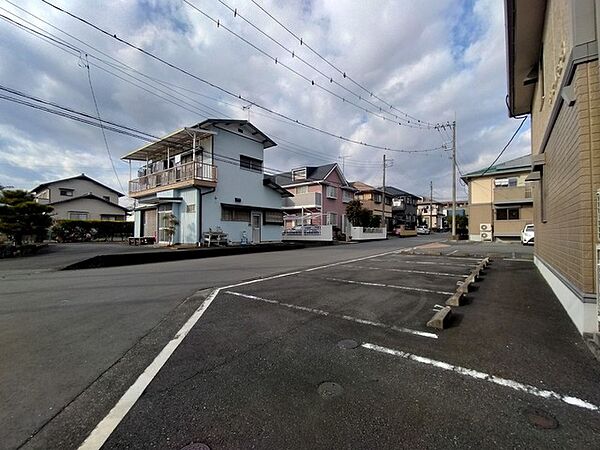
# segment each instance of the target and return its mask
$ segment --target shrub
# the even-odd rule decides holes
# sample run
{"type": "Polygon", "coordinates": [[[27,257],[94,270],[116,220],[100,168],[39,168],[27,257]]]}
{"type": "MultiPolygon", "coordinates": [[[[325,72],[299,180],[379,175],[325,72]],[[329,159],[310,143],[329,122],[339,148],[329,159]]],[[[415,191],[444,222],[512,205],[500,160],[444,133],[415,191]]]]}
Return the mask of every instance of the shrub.
{"type": "Polygon", "coordinates": [[[52,228],[52,237],[60,242],[79,242],[97,240],[112,241],[117,238],[123,239],[133,235],[134,222],[118,221],[82,220],[58,220],[52,228]]]}

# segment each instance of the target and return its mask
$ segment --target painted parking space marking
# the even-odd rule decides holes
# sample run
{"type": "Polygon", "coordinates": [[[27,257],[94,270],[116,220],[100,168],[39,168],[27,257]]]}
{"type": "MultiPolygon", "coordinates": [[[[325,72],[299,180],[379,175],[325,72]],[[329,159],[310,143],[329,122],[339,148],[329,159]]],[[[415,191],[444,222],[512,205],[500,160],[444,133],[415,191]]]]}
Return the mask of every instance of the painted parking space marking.
{"type": "Polygon", "coordinates": [[[424,332],[411,329],[358,318],[352,316],[333,313],[319,309],[302,306],[278,301],[279,300],[268,299],[256,296],[227,290],[223,293],[252,300],[276,305],[292,309],[306,312],[332,318],[340,319],[357,323],[395,331],[433,339],[437,339],[438,337],[436,333],[424,332]]]}
{"type": "Polygon", "coordinates": [[[370,282],[367,282],[352,280],[329,277],[325,280],[350,284],[354,284],[367,286],[378,287],[390,288],[403,290],[420,292],[437,294],[444,295],[453,295],[455,292],[433,290],[429,289],[413,287],[370,282]]]}
{"type": "Polygon", "coordinates": [[[360,345],[366,349],[398,357],[459,374],[460,375],[510,388],[514,390],[524,392],[545,399],[552,399],[561,401],[570,405],[592,411],[600,411],[600,406],[595,405],[587,401],[573,396],[565,395],[559,393],[551,390],[541,389],[534,386],[508,379],[499,377],[486,373],[417,355],[412,353],[396,350],[370,343],[364,343],[360,345]]]}
{"type": "Polygon", "coordinates": [[[371,270],[386,271],[404,273],[409,273],[429,275],[457,277],[467,278],[469,275],[455,274],[443,272],[423,271],[411,269],[385,268],[370,266],[355,265],[351,265],[347,268],[355,269],[353,268],[364,270],[371,270]]]}
{"type": "MultiPolygon", "coordinates": [[[[169,343],[165,346],[152,362],[127,390],[110,411],[96,426],[79,447],[80,450],[99,450],[139,399],[145,390],[180,344],[217,296],[221,290],[233,288],[291,276],[306,272],[310,272],[322,269],[371,259],[399,253],[402,250],[394,250],[366,256],[301,270],[266,277],[262,277],[214,289],[200,306],[190,317],[169,343]]],[[[424,333],[406,329],[406,332],[414,331],[425,337],[438,338],[434,333],[424,333]]],[[[373,322],[373,326],[388,326],[383,324],[377,324],[373,322]]],[[[400,332],[401,329],[389,328],[400,332]]]]}

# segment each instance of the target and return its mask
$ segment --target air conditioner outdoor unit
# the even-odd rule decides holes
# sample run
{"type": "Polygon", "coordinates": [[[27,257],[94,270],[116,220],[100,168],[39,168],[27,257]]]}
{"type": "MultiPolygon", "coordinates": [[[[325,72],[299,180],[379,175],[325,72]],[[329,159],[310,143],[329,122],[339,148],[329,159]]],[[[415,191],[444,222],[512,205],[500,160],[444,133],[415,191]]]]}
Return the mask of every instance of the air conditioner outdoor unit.
{"type": "Polygon", "coordinates": [[[487,232],[483,231],[480,233],[481,241],[492,241],[492,232],[487,232]]]}
{"type": "Polygon", "coordinates": [[[492,225],[489,223],[481,223],[480,226],[480,232],[491,232],[492,230],[492,225]]]}

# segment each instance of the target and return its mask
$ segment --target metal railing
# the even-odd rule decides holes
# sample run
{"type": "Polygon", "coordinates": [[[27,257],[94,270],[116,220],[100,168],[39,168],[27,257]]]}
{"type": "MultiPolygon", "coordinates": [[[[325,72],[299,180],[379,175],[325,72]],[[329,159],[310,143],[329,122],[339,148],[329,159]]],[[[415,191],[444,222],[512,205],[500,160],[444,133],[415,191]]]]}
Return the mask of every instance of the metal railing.
{"type": "Polygon", "coordinates": [[[217,167],[211,164],[201,163],[196,161],[193,161],[178,165],[171,168],[156,172],[150,173],[144,176],[134,179],[129,182],[129,190],[130,194],[137,193],[160,187],[167,187],[181,182],[197,180],[204,181],[216,182],[217,178],[217,167]]]}

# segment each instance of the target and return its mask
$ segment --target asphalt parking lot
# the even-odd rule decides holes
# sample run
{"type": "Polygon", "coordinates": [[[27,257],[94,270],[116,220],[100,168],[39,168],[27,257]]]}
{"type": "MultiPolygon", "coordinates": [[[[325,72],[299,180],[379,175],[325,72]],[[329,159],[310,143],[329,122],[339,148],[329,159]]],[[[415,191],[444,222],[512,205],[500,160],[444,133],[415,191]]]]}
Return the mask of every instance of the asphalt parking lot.
{"type": "Polygon", "coordinates": [[[450,328],[442,330],[427,328],[426,323],[478,263],[480,258],[416,255],[395,251],[223,287],[209,296],[200,317],[157,374],[148,385],[130,388],[139,394],[119,403],[88,439],[91,448],[107,439],[103,448],[182,448],[193,443],[211,448],[310,448],[555,447],[595,448],[600,425],[597,363],[577,341],[572,327],[529,262],[494,262],[458,311],[450,328]],[[525,321],[534,316],[538,321],[541,307],[552,320],[553,329],[525,321]],[[525,289],[525,297],[518,298],[510,292],[525,289]],[[548,348],[533,349],[545,342],[548,348]]]}

